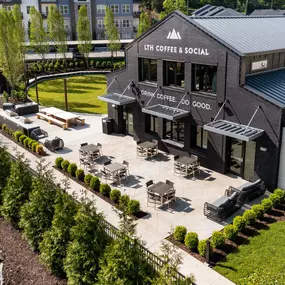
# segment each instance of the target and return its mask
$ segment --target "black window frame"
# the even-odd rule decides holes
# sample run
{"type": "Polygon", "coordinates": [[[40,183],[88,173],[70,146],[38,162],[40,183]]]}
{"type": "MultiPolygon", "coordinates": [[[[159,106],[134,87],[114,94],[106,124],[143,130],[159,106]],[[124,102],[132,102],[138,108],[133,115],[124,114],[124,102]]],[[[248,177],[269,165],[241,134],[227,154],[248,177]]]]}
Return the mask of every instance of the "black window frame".
{"type": "Polygon", "coordinates": [[[216,95],[217,91],[217,78],[218,66],[216,65],[212,65],[198,64],[194,63],[192,64],[191,73],[191,91],[196,92],[203,92],[216,95]],[[202,89],[197,90],[196,85],[196,81],[197,67],[199,67],[201,73],[202,68],[206,68],[205,69],[203,76],[200,76],[199,81],[199,86],[202,85],[202,89]],[[210,80],[209,75],[208,77],[210,67],[211,68],[215,68],[215,70],[211,79],[211,82],[209,82],[210,80]],[[216,90],[213,91],[213,79],[215,75],[215,82],[216,80],[215,87],[216,90]],[[209,91],[207,90],[210,85],[211,85],[211,91],[209,91]]]}
{"type": "Polygon", "coordinates": [[[163,138],[175,142],[185,145],[185,122],[181,120],[179,121],[173,121],[165,119],[163,121],[163,138]],[[167,132],[167,124],[170,124],[170,132],[167,132]],[[174,130],[176,130],[176,132],[178,128],[178,131],[176,137],[174,134],[174,130]],[[183,138],[182,140],[179,140],[180,136],[181,138],[180,134],[182,134],[183,138]],[[170,133],[170,137],[169,138],[168,133],[170,133]],[[179,129],[183,130],[184,131],[179,131],[179,129]],[[175,125],[177,125],[176,127],[175,129],[175,125]],[[177,138],[179,139],[176,139],[177,138]]]}
{"type": "Polygon", "coordinates": [[[142,82],[146,82],[157,83],[157,59],[147,58],[139,58],[139,81],[142,82]],[[152,62],[155,61],[156,69],[155,73],[153,76],[152,71],[152,62]],[[145,71],[144,67],[147,66],[147,68],[145,71]],[[155,80],[152,78],[155,77],[155,80]]]}
{"type": "Polygon", "coordinates": [[[159,122],[158,121],[158,117],[153,115],[147,114],[145,114],[145,132],[150,134],[157,135],[158,133],[158,126],[159,122]]]}
{"type": "Polygon", "coordinates": [[[168,86],[180,88],[185,88],[185,62],[173,61],[165,61],[167,60],[163,61],[163,84],[164,86],[168,86]],[[177,65],[180,64],[183,66],[183,80],[180,81],[183,82],[184,82],[184,84],[178,85],[179,80],[178,79],[178,69],[177,65]],[[174,77],[173,76],[174,81],[174,85],[169,82],[169,76],[167,75],[168,67],[171,65],[173,65],[174,77]]]}
{"type": "Polygon", "coordinates": [[[192,125],[191,128],[191,147],[200,149],[206,151],[208,147],[208,138],[209,136],[208,131],[204,130],[203,126],[196,125],[192,125]],[[207,144],[205,148],[203,142],[204,142],[204,138],[205,134],[207,138],[207,144]],[[201,134],[199,137],[198,134],[199,134],[198,129],[201,130],[201,134]],[[200,136],[200,140],[199,138],[200,136]]]}

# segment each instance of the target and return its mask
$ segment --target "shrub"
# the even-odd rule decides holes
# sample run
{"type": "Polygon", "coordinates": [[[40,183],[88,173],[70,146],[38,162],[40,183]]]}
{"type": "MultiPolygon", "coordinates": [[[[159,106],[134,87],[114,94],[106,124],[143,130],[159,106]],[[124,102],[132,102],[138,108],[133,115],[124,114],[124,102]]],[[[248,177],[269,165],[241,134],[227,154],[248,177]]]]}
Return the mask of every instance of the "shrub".
{"type": "Polygon", "coordinates": [[[94,62],[93,58],[90,62],[90,66],[93,67],[94,67],[94,62]]]}
{"type": "Polygon", "coordinates": [[[218,248],[222,246],[223,244],[224,246],[225,240],[225,236],[223,232],[218,231],[214,231],[212,234],[211,240],[211,244],[214,248],[218,248]]]}
{"type": "Polygon", "coordinates": [[[29,143],[31,139],[28,137],[26,137],[23,141],[23,143],[24,147],[28,148],[28,143],[29,143]]]}
{"type": "Polygon", "coordinates": [[[36,147],[36,153],[40,155],[44,153],[44,150],[42,145],[38,144],[36,147]]]}
{"type": "Polygon", "coordinates": [[[140,210],[140,202],[137,200],[130,200],[128,203],[127,210],[129,214],[134,214],[134,215],[138,213],[140,210]]]}
{"type": "Polygon", "coordinates": [[[257,217],[256,213],[253,210],[249,209],[251,210],[246,210],[243,214],[244,220],[245,220],[247,225],[249,225],[255,222],[255,221],[257,217]]]}
{"type": "Polygon", "coordinates": [[[223,231],[224,233],[225,238],[229,239],[230,240],[234,241],[237,235],[237,232],[235,227],[231,224],[225,226],[223,231]]]}
{"type": "Polygon", "coordinates": [[[55,161],[55,166],[60,169],[62,169],[62,163],[64,159],[61,157],[57,157],[55,161]]]}
{"type": "Polygon", "coordinates": [[[75,62],[75,67],[78,67],[78,62],[75,62]]]}
{"type": "Polygon", "coordinates": [[[114,203],[118,203],[120,198],[121,194],[120,190],[116,189],[113,189],[110,193],[110,198],[114,203]]]}
{"type": "Polygon", "coordinates": [[[31,150],[32,146],[32,145],[35,141],[31,139],[30,140],[28,144],[28,146],[31,150]]]}
{"type": "Polygon", "coordinates": [[[76,174],[77,167],[76,163],[70,163],[67,169],[67,172],[73,176],[74,178],[76,174]]]}
{"type": "Polygon", "coordinates": [[[68,160],[63,160],[61,164],[61,168],[65,171],[67,171],[68,168],[70,163],[68,160]]]}
{"type": "Polygon", "coordinates": [[[80,67],[84,67],[85,65],[84,61],[80,61],[80,67]]]}
{"type": "Polygon", "coordinates": [[[199,243],[198,234],[194,232],[188,232],[185,237],[184,242],[187,247],[192,250],[192,249],[196,249],[199,243]]]}
{"type": "Polygon", "coordinates": [[[99,191],[100,187],[100,181],[98,177],[94,176],[90,181],[90,186],[93,190],[98,191],[99,191]]]}
{"type": "Polygon", "coordinates": [[[19,141],[20,136],[25,135],[20,131],[15,131],[13,135],[14,138],[18,143],[19,141]]]}
{"type": "Polygon", "coordinates": [[[88,174],[86,174],[84,178],[85,185],[86,183],[89,187],[90,186],[90,182],[93,176],[94,175],[88,174]]]}
{"type": "Polygon", "coordinates": [[[70,69],[71,68],[74,66],[73,62],[70,62],[69,65],[70,69]]]}
{"type": "Polygon", "coordinates": [[[52,62],[51,63],[50,62],[48,66],[50,70],[52,70],[54,66],[52,62]]]}
{"type": "Polygon", "coordinates": [[[6,133],[7,131],[7,125],[6,124],[2,124],[2,128],[6,133]]]}
{"type": "Polygon", "coordinates": [[[273,205],[272,201],[268,198],[266,198],[262,200],[261,203],[261,204],[264,208],[264,212],[266,213],[270,210],[272,209],[273,205]]]}
{"type": "Polygon", "coordinates": [[[84,175],[84,170],[82,169],[77,169],[75,173],[76,177],[79,181],[84,181],[85,173],[84,175]]]}
{"type": "MultiPolygon", "coordinates": [[[[207,239],[199,241],[198,247],[198,251],[201,256],[204,257],[206,256],[207,248],[207,239]]],[[[212,246],[210,242],[210,253],[212,250],[212,246]]]]}
{"type": "Polygon", "coordinates": [[[111,61],[107,61],[107,68],[111,68],[112,64],[111,61]]]}
{"type": "Polygon", "coordinates": [[[96,61],[96,65],[95,63],[96,68],[98,68],[99,70],[100,66],[101,68],[100,61],[96,61]]]}
{"type": "Polygon", "coordinates": [[[278,195],[274,193],[272,194],[267,198],[272,202],[273,206],[274,207],[275,207],[279,205],[281,201],[280,196],[278,196],[278,195]]]}
{"type": "Polygon", "coordinates": [[[187,234],[187,230],[186,227],[182,226],[176,226],[174,230],[174,233],[173,233],[175,240],[182,242],[184,242],[186,234],[187,234]]]}
{"type": "Polygon", "coordinates": [[[28,137],[25,135],[21,135],[19,138],[19,142],[23,144],[24,139],[28,137]]]}
{"type": "Polygon", "coordinates": [[[245,227],[246,223],[246,222],[242,216],[238,216],[236,217],[235,217],[233,221],[233,225],[237,233],[238,232],[240,231],[245,227]]]}
{"type": "Polygon", "coordinates": [[[111,188],[108,184],[101,184],[100,187],[100,193],[105,196],[108,197],[110,196],[111,188]]]}
{"type": "Polygon", "coordinates": [[[32,151],[35,152],[36,152],[36,147],[40,144],[36,141],[32,143],[32,151]]]}
{"type": "Polygon", "coordinates": [[[274,191],[274,195],[275,193],[280,199],[280,203],[284,203],[285,201],[285,191],[281,189],[277,189],[274,191]]]}
{"type": "Polygon", "coordinates": [[[263,205],[259,204],[252,206],[251,210],[254,212],[255,212],[257,220],[258,219],[259,219],[263,216],[264,212],[264,208],[263,205]]]}
{"type": "Polygon", "coordinates": [[[119,199],[119,208],[122,210],[127,210],[128,202],[129,204],[130,199],[129,195],[125,194],[123,195],[121,195],[119,199]]]}

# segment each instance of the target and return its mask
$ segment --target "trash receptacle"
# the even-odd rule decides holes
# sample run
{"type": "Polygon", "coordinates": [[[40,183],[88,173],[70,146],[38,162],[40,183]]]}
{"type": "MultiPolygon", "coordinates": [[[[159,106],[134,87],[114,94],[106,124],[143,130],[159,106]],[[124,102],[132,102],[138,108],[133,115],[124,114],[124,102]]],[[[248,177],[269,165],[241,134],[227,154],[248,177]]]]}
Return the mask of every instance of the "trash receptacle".
{"type": "Polygon", "coordinates": [[[103,118],[102,121],[102,129],[104,134],[111,134],[113,131],[113,119],[108,117],[107,118],[103,118]]]}

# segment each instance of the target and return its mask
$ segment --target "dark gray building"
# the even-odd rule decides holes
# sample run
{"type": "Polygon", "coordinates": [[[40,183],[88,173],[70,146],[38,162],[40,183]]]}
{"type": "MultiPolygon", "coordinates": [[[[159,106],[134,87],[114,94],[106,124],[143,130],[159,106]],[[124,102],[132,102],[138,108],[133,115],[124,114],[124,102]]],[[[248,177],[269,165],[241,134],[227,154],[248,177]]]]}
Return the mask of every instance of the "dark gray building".
{"type": "Polygon", "coordinates": [[[108,116],[114,119],[114,132],[132,135],[136,141],[141,141],[155,139],[159,140],[159,148],[170,153],[184,155],[191,153],[198,155],[202,165],[210,169],[223,173],[231,172],[248,180],[263,179],[270,190],[277,186],[285,188],[285,149],[282,150],[284,119],[285,93],[285,17],[188,17],[179,12],[174,12],[154,26],[147,32],[130,44],[126,50],[126,68],[108,75],[108,93],[100,98],[108,102],[108,116]]]}

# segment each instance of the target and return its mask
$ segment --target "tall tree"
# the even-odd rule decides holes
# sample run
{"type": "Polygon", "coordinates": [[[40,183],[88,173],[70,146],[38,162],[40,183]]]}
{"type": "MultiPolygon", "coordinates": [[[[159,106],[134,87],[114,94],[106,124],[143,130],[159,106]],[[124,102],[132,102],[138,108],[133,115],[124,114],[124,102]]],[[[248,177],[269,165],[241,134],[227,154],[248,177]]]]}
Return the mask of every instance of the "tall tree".
{"type": "Polygon", "coordinates": [[[114,14],[110,7],[106,6],[106,14],[104,18],[105,32],[106,35],[108,40],[109,40],[108,47],[108,48],[111,52],[111,56],[112,70],[113,68],[113,58],[114,52],[118,51],[120,48],[121,47],[119,33],[117,28],[115,24],[114,18],[114,14]]]}
{"type": "Polygon", "coordinates": [[[169,14],[176,10],[178,10],[182,12],[187,15],[188,11],[187,13],[188,8],[187,7],[186,0],[164,0],[163,5],[164,10],[161,14],[161,18],[163,18],[167,16],[169,14]]]}
{"type": "Polygon", "coordinates": [[[48,37],[45,28],[44,29],[43,21],[41,13],[32,6],[30,9],[30,41],[32,48],[33,49],[35,53],[39,54],[43,61],[45,59],[45,55],[49,52],[49,45],[45,44],[48,42],[48,37]]]}
{"type": "Polygon", "coordinates": [[[0,205],[2,204],[1,201],[1,193],[5,186],[6,186],[7,180],[10,174],[10,166],[11,164],[9,155],[6,149],[2,147],[0,147],[0,205]]]}
{"type": "Polygon", "coordinates": [[[32,180],[31,175],[28,168],[29,166],[28,160],[22,155],[17,154],[17,158],[15,162],[12,162],[11,167],[10,175],[8,179],[5,187],[2,192],[2,199],[3,203],[1,207],[1,212],[4,217],[8,220],[12,222],[17,226],[20,216],[20,208],[28,199],[31,188],[32,180]]]}
{"type": "Polygon", "coordinates": [[[54,205],[56,196],[58,189],[54,182],[55,179],[52,170],[48,169],[49,165],[44,165],[42,159],[37,166],[37,176],[33,179],[32,186],[32,191],[30,195],[29,200],[21,207],[20,214],[20,219],[19,226],[23,229],[24,235],[27,239],[33,250],[38,250],[39,244],[42,240],[44,232],[51,227],[52,220],[54,212],[54,205]]]}
{"type": "Polygon", "coordinates": [[[92,38],[90,26],[90,22],[87,13],[87,7],[84,5],[82,5],[79,10],[78,14],[77,29],[77,35],[79,43],[78,47],[79,51],[86,59],[87,63],[87,67],[89,67],[89,63],[88,60],[89,54],[92,49],[92,45],[91,42],[92,38]]]}
{"type": "Polygon", "coordinates": [[[138,31],[137,36],[139,36],[147,31],[149,28],[150,27],[147,13],[146,12],[142,12],[140,15],[139,23],[138,27],[138,31]]]}
{"type": "Polygon", "coordinates": [[[75,226],[72,227],[71,232],[71,242],[68,247],[65,261],[64,262],[64,267],[69,285],[93,285],[95,282],[99,268],[99,259],[102,255],[107,243],[109,240],[105,231],[104,225],[102,222],[103,217],[101,213],[97,213],[93,202],[89,201],[83,201],[80,205],[77,213],[75,216],[75,226]]]}
{"type": "Polygon", "coordinates": [[[16,87],[20,82],[22,78],[24,69],[24,61],[23,38],[23,27],[19,18],[21,17],[20,11],[18,5],[13,12],[2,9],[0,11],[0,67],[4,75],[8,81],[11,87],[11,94],[12,96],[16,87]]]}
{"type": "Polygon", "coordinates": [[[75,224],[74,217],[78,209],[78,205],[74,199],[69,194],[62,190],[58,193],[55,204],[55,210],[51,229],[45,232],[43,236],[43,240],[40,244],[41,259],[44,264],[52,271],[52,273],[60,277],[64,277],[65,273],[63,269],[63,262],[66,256],[66,252],[68,244],[70,240],[70,230],[75,224]]]}
{"type": "Polygon", "coordinates": [[[49,37],[50,41],[52,41],[57,49],[57,51],[63,55],[65,62],[65,66],[67,63],[66,58],[66,54],[68,50],[67,41],[67,33],[65,30],[64,23],[64,19],[60,12],[59,11],[56,6],[50,6],[50,7],[47,20],[49,37]]]}

